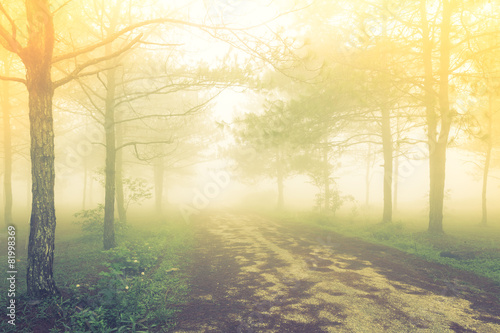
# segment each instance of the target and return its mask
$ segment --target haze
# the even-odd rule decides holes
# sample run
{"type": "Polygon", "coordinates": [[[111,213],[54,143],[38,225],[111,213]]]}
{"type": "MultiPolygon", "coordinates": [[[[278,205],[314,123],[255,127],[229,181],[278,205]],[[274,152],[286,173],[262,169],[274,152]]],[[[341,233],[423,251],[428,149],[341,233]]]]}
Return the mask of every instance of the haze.
{"type": "Polygon", "coordinates": [[[7,332],[122,332],[411,332],[415,331],[500,332],[500,255],[500,48],[499,2],[357,0],[251,1],[208,0],[204,1],[9,0],[0,2],[1,183],[2,257],[9,266],[1,275],[7,290],[0,298],[8,307],[0,327],[7,332]]]}

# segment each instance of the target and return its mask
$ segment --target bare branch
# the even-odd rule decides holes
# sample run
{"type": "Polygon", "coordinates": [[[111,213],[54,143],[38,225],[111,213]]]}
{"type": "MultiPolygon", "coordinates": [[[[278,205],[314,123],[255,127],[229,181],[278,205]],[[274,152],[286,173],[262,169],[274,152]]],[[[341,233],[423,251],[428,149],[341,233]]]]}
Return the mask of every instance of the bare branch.
{"type": "Polygon", "coordinates": [[[1,24],[0,27],[0,44],[5,47],[8,51],[15,53],[19,55],[21,54],[21,50],[23,49],[20,43],[11,35],[9,33],[1,24]]]}
{"type": "Polygon", "coordinates": [[[164,118],[177,117],[186,116],[196,112],[197,111],[201,109],[205,106],[222,93],[223,90],[222,90],[206,101],[193,107],[182,113],[168,114],[161,114],[145,115],[137,117],[122,120],[118,121],[115,121],[115,125],[118,124],[133,121],[151,118],[164,118]]]}
{"type": "Polygon", "coordinates": [[[148,20],[136,23],[129,26],[113,34],[101,41],[92,45],[87,46],[73,52],[58,56],[52,58],[52,63],[54,63],[73,58],[86,53],[91,52],[98,48],[110,43],[127,33],[135,30],[139,28],[154,24],[163,24],[168,23],[182,25],[201,29],[214,31],[218,30],[233,31],[243,31],[266,25],[280,17],[302,10],[310,6],[310,4],[303,7],[281,13],[269,20],[252,26],[239,28],[233,28],[222,25],[209,25],[201,24],[175,19],[163,18],[148,20]]]}
{"type": "Polygon", "coordinates": [[[26,80],[21,78],[11,77],[1,76],[0,74],[0,80],[7,81],[19,82],[25,84],[26,86],[26,80]]]}
{"type": "Polygon", "coordinates": [[[168,139],[170,140],[155,141],[145,142],[129,142],[124,144],[120,146],[115,149],[117,151],[124,148],[124,147],[131,146],[143,145],[158,144],[170,144],[174,143],[172,139],[168,139]]]}
{"type": "Polygon", "coordinates": [[[93,59],[82,64],[78,66],[66,77],[55,82],[54,83],[54,89],[69,82],[72,80],[82,76],[86,76],[96,74],[104,69],[91,72],[80,74],[80,72],[86,68],[97,64],[114,58],[122,54],[130,49],[134,45],[143,37],[141,33],[122,49],[113,53],[109,55],[93,59]]]}
{"type": "Polygon", "coordinates": [[[77,50],[63,55],[57,56],[53,58],[52,63],[57,63],[57,62],[73,58],[86,53],[91,52],[98,48],[106,45],[114,41],[125,34],[133,31],[137,29],[145,26],[154,24],[171,23],[184,25],[201,28],[219,29],[228,28],[222,27],[214,27],[206,26],[202,24],[197,24],[180,20],[172,19],[163,19],[154,19],[141,22],[131,25],[113,34],[101,41],[92,45],[87,46],[77,50]]]}
{"type": "Polygon", "coordinates": [[[182,46],[186,44],[184,43],[178,43],[174,44],[170,43],[162,43],[154,42],[140,41],[139,44],[144,45],[150,45],[166,47],[171,47],[182,46]]]}
{"type": "Polygon", "coordinates": [[[53,15],[63,8],[71,2],[74,0],[69,0],[67,1],[52,12],[52,16],[53,15]]]}
{"type": "Polygon", "coordinates": [[[0,12],[2,12],[5,16],[11,25],[12,33],[12,38],[16,39],[17,27],[12,19],[5,9],[3,5],[0,2],[0,12]]]}

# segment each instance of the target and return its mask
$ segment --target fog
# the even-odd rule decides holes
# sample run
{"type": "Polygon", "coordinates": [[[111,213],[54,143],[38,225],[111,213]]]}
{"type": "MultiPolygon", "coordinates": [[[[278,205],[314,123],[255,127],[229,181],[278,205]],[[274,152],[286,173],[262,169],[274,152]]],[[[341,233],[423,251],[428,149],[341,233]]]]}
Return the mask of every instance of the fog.
{"type": "Polygon", "coordinates": [[[25,0],[0,3],[0,107],[2,111],[0,146],[0,217],[7,250],[0,253],[10,267],[1,276],[8,290],[0,298],[9,307],[0,331],[111,332],[322,332],[447,331],[499,332],[500,152],[500,31],[498,2],[356,0],[352,1],[237,1],[219,0],[189,1],[25,0]]]}

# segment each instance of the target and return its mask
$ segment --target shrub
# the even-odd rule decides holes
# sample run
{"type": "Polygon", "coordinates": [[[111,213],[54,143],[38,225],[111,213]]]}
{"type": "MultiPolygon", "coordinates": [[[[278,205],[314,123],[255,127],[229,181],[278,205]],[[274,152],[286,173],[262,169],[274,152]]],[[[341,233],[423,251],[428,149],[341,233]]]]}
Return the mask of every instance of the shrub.
{"type": "MultiPolygon", "coordinates": [[[[84,210],[82,210],[74,214],[74,216],[77,220],[73,222],[80,225],[83,232],[88,234],[95,235],[102,235],[104,230],[104,204],[99,204],[96,208],[84,210]]],[[[126,228],[126,224],[121,222],[116,218],[114,223],[115,227],[115,231],[118,233],[123,232],[126,228]]]]}

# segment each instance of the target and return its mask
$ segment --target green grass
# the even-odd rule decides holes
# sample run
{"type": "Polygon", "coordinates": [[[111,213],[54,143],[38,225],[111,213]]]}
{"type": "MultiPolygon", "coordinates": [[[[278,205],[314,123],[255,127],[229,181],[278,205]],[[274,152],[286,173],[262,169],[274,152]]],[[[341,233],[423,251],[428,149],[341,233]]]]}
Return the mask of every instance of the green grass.
{"type": "Polygon", "coordinates": [[[313,224],[325,230],[336,232],[346,236],[359,238],[369,242],[393,247],[408,253],[412,253],[429,261],[436,262],[472,272],[480,276],[486,277],[500,284],[500,225],[484,227],[458,216],[446,218],[444,226],[445,235],[432,235],[426,232],[427,226],[425,219],[420,219],[412,217],[404,218],[397,222],[386,224],[382,224],[360,218],[354,219],[334,218],[315,213],[290,213],[273,216],[289,223],[313,224]],[[458,256],[458,258],[450,258],[441,256],[445,251],[458,256]]]}
{"type": "MultiPolygon", "coordinates": [[[[83,235],[78,226],[71,224],[62,224],[57,230],[54,269],[55,280],[62,294],[33,305],[26,295],[26,251],[21,247],[15,257],[20,260],[17,264],[16,299],[17,308],[16,327],[9,325],[4,319],[0,324],[0,332],[32,332],[35,328],[50,332],[165,332],[175,324],[175,316],[180,304],[185,302],[189,290],[188,277],[185,272],[189,263],[185,257],[192,245],[192,234],[182,221],[165,224],[133,224],[121,235],[117,237],[117,247],[109,251],[102,251],[102,242],[100,237],[83,235]]],[[[6,289],[6,270],[0,273],[2,291],[6,289]]],[[[7,294],[2,292],[0,299],[2,306],[7,303],[7,294]]],[[[28,231],[20,229],[19,240],[28,231]]],[[[3,255],[0,260],[7,260],[3,255]]]]}

